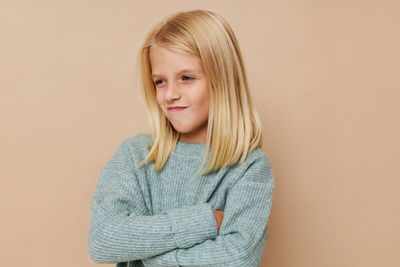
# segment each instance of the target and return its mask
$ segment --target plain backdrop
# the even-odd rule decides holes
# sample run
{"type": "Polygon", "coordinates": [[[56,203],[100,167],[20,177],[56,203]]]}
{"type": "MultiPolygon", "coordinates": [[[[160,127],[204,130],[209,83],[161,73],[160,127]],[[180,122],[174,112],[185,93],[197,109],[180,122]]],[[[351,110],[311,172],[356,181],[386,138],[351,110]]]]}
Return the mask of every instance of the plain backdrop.
{"type": "Polygon", "coordinates": [[[262,119],[264,134],[262,148],[271,160],[276,184],[269,223],[269,235],[260,267],[351,267],[400,266],[399,252],[400,248],[400,155],[399,54],[400,2],[396,0],[291,0],[247,1],[221,0],[184,1],[82,0],[77,1],[34,0],[30,1],[0,0],[0,162],[1,166],[0,201],[0,265],[41,267],[98,266],[90,260],[87,247],[87,238],[90,219],[89,204],[100,171],[124,139],[138,133],[151,133],[136,78],[136,55],[145,35],[154,24],[173,12],[200,8],[214,11],[226,18],[235,32],[242,50],[253,99],[262,119]]]}

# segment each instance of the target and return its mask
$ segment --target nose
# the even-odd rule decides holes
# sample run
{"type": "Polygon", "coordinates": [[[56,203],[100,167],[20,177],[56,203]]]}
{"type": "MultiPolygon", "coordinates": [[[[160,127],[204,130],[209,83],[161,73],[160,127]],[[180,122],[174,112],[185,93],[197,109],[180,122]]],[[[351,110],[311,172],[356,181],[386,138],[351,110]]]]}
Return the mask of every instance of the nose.
{"type": "Polygon", "coordinates": [[[166,93],[165,91],[165,96],[166,100],[170,102],[176,100],[180,98],[180,91],[179,86],[173,83],[170,83],[167,88],[166,93]]]}

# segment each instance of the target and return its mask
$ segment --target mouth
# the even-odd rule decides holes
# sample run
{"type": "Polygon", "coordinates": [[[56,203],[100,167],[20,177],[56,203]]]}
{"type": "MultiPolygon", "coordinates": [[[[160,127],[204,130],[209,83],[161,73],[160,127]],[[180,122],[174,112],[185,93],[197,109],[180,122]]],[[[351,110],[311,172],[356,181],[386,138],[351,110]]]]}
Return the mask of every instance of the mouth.
{"type": "Polygon", "coordinates": [[[183,110],[187,108],[188,107],[174,107],[172,108],[168,108],[168,110],[174,112],[183,110]]]}

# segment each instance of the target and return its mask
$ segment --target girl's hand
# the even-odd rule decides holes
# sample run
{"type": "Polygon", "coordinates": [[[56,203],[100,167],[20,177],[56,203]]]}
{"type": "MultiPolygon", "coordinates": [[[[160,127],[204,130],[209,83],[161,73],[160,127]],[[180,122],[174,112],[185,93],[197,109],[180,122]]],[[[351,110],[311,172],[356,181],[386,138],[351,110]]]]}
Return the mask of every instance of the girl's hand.
{"type": "Polygon", "coordinates": [[[217,224],[218,232],[219,232],[220,227],[222,223],[223,219],[224,212],[222,211],[220,211],[214,210],[214,216],[217,224]]]}

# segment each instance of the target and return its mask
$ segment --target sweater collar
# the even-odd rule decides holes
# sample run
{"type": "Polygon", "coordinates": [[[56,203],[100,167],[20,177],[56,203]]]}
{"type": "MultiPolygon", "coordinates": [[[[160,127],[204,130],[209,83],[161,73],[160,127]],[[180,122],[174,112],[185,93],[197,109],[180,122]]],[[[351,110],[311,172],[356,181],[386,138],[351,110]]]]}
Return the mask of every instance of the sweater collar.
{"type": "MultiPolygon", "coordinates": [[[[175,148],[172,153],[172,155],[181,157],[190,158],[197,158],[202,157],[205,150],[206,144],[207,143],[189,143],[178,141],[175,148]]],[[[209,149],[208,154],[209,155],[210,154],[210,150],[209,149]]]]}

